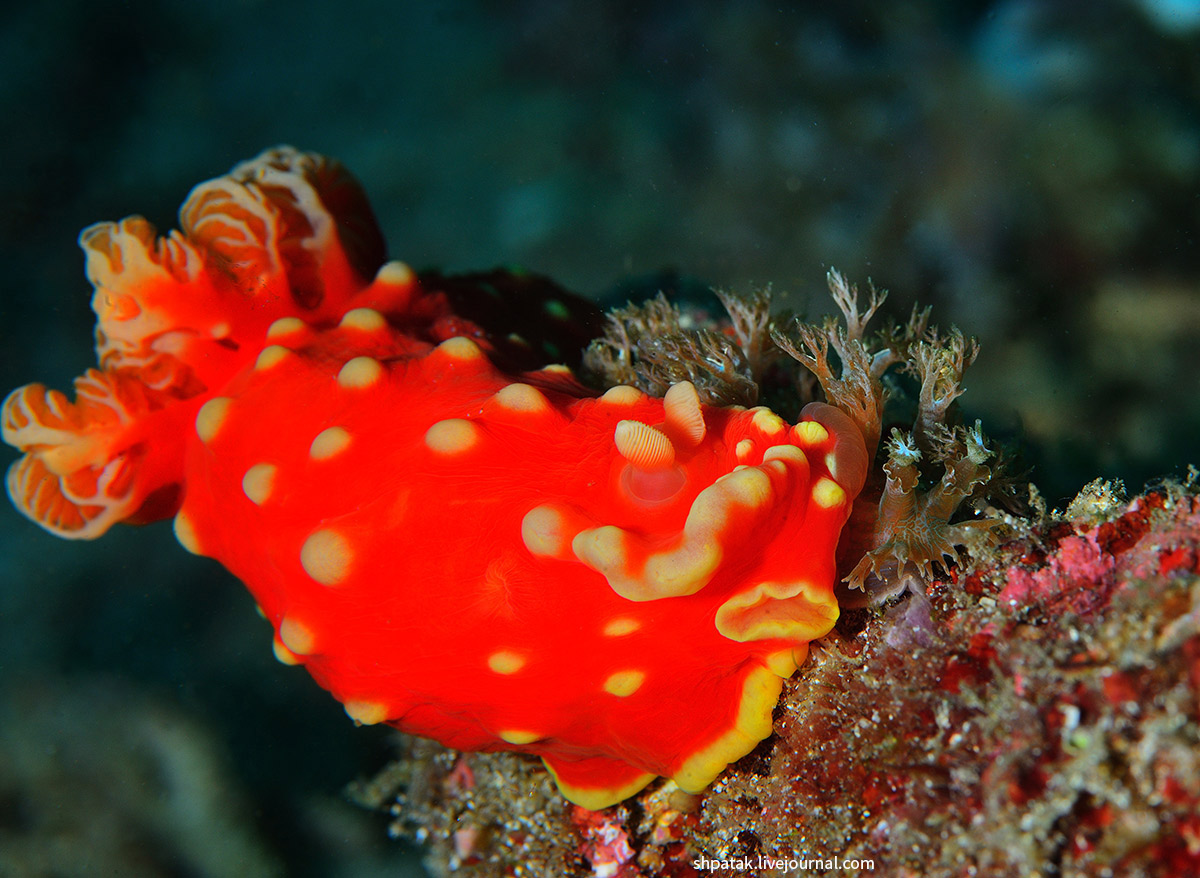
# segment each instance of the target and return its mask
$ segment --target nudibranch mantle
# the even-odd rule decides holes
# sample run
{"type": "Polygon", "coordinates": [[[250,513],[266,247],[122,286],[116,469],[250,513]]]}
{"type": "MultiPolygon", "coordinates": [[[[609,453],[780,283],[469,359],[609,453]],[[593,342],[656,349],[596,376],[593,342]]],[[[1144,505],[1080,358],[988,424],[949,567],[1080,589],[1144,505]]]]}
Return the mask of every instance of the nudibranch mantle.
{"type": "MultiPolygon", "coordinates": [[[[540,351],[484,316],[500,304],[528,311],[531,296],[497,283],[460,284],[417,275],[385,254],[363,192],[339,164],[279,147],[194,190],[181,211],[182,230],[162,238],[140,217],[92,227],[81,236],[94,286],[100,366],[76,381],[76,402],[36,384],[12,392],[3,406],[4,439],[26,453],[9,471],[8,490],[19,510],[60,536],[96,537],[114,523],[174,516],[176,534],[187,550],[218,560],[246,584],[275,630],[275,654],[286,664],[301,664],[361,723],[387,723],[465,750],[514,749],[541,756],[568,799],[598,809],[630,796],[660,774],[695,792],[771,732],[771,713],[785,679],[837,620],[835,546],[868,470],[862,434],[840,409],[813,403],[790,425],[766,408],[708,407],[684,381],[659,400],[625,385],[597,395],[540,351]]],[[[539,302],[547,328],[588,307],[564,293],[539,302]]]]}

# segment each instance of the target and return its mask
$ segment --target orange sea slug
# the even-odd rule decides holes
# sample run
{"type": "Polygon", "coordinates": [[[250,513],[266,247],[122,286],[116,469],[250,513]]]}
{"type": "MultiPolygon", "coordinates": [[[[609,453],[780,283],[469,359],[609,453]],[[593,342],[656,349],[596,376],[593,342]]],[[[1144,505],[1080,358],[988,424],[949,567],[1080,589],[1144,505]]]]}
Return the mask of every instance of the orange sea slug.
{"type": "Polygon", "coordinates": [[[361,188],[336,162],[278,147],[195,189],[180,211],[181,230],[162,237],[141,217],[92,226],[80,236],[95,294],[99,364],[75,383],[75,400],[33,384],[12,392],[3,406],[3,439],[25,453],[8,471],[8,490],[16,507],[40,525],[64,537],[97,538],[113,524],[175,516],[175,532],[187,550],[219,560],[248,586],[274,630],[278,659],[303,666],[361,723],[388,723],[462,749],[512,749],[541,755],[566,797],[589,808],[607,807],[661,774],[696,792],[768,734],[781,685],[836,620],[835,548],[869,464],[862,434],[840,409],[814,403],[791,425],[766,408],[703,406],[690,382],[675,383],[661,400],[624,385],[598,395],[554,362],[574,338],[571,319],[595,311],[546,282],[501,274],[462,279],[421,276],[385,258],[383,242],[361,188]]]}

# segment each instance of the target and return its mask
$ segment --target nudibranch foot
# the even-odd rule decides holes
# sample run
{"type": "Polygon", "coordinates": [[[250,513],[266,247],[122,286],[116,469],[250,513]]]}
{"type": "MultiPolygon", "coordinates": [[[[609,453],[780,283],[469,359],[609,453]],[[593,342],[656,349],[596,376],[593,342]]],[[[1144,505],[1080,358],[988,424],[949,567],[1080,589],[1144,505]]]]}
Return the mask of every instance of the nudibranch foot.
{"type": "Polygon", "coordinates": [[[599,810],[637,794],[658,777],[654,774],[640,771],[619,760],[602,757],[592,757],[576,760],[543,757],[543,763],[564,796],[574,803],[590,810],[599,810]]]}

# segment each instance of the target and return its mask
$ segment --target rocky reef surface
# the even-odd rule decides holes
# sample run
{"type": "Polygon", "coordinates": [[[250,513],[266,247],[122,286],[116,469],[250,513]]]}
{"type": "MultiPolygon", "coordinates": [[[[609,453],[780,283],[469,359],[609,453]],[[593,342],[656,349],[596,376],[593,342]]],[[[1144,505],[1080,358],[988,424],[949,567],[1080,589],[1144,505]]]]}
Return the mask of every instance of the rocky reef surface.
{"type": "Polygon", "coordinates": [[[635,799],[600,813],[565,804],[535,760],[507,754],[462,754],[423,740],[401,739],[401,758],[372,781],[354,786],[358,800],[392,813],[392,832],[426,844],[428,869],[437,876],[797,876],[839,874],[848,868],[883,876],[1168,876],[1195,874],[1200,864],[1200,479],[1194,470],[1186,483],[1162,484],[1128,501],[1117,483],[1098,481],[1087,486],[1064,511],[1046,511],[1035,495],[1031,518],[1007,517],[1007,538],[996,548],[981,547],[927,588],[879,609],[848,612],[789,684],[775,715],[775,733],[699,797],[657,783],[635,799]]]}

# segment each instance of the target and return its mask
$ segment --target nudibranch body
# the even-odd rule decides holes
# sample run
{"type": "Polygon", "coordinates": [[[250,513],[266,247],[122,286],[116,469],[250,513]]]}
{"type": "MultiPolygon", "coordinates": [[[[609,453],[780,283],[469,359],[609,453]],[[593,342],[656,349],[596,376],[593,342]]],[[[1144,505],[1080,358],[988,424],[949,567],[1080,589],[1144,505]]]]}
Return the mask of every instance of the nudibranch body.
{"type": "MultiPolygon", "coordinates": [[[[101,366],[76,382],[76,403],[34,384],[11,394],[4,407],[4,439],[26,453],[9,471],[9,492],[19,508],[46,528],[67,536],[97,536],[113,523],[174,515],[176,534],[188,550],[216,559],[246,583],[275,632],[275,654],[287,664],[301,664],[362,723],[385,722],[461,749],[514,749],[540,755],[569,799],[595,809],[629,796],[660,774],[696,791],[767,735],[782,683],[837,618],[834,550],[869,463],[861,433],[839,409],[814,403],[791,425],[766,408],[705,407],[687,381],[657,399],[624,385],[598,395],[577,382],[566,367],[522,356],[530,344],[483,315],[521,292],[480,281],[469,294],[384,261],[382,244],[362,192],[336,163],[278,148],[195,190],[181,212],[183,231],[160,240],[142,219],[94,227],[83,234],[96,295],[101,366]]],[[[563,294],[536,301],[547,329],[588,307],[563,294]]]]}

